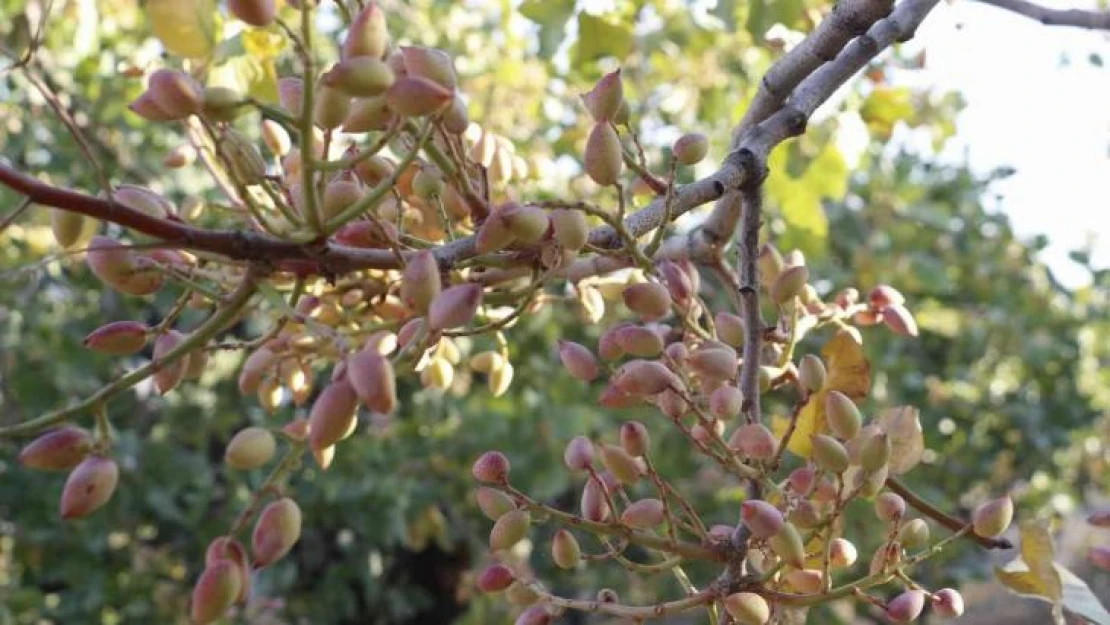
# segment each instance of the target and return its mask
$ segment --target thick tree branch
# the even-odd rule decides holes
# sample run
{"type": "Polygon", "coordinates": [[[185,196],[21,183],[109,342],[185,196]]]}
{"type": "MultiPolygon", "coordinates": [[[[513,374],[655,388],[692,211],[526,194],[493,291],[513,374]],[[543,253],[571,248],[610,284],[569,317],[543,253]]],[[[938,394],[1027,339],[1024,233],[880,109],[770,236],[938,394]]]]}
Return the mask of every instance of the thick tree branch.
{"type": "Polygon", "coordinates": [[[1071,9],[1052,9],[1024,0],[978,0],[979,2],[1007,10],[1051,26],[1067,26],[1099,30],[1110,30],[1110,11],[1071,9]]]}

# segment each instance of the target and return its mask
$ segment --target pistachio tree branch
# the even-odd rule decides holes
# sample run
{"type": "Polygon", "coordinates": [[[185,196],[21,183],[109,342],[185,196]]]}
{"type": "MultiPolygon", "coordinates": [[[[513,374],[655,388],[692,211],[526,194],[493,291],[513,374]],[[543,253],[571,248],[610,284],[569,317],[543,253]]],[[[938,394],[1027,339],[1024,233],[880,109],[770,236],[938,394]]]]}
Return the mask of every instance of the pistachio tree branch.
{"type": "Polygon", "coordinates": [[[979,2],[1013,12],[1049,26],[1066,26],[1098,30],[1110,30],[1110,11],[1100,10],[1066,9],[1057,9],[1049,8],[1024,0],[978,0],[979,2]]]}
{"type": "MultiPolygon", "coordinates": [[[[967,522],[948,514],[932,505],[894,477],[886,479],[886,486],[893,492],[899,495],[912,507],[949,530],[958,531],[966,526],[967,522]]],[[[1002,538],[986,538],[970,532],[964,535],[986,549],[1010,549],[1014,546],[1009,540],[1002,538]]]]}

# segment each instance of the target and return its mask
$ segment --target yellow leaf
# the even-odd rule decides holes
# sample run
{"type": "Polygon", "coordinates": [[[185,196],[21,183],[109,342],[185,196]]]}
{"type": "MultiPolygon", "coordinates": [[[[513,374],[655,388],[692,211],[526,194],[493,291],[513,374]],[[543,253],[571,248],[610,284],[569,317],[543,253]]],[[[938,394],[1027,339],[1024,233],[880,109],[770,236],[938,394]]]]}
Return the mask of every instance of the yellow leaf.
{"type": "Polygon", "coordinates": [[[148,21],[155,36],[160,40],[167,51],[175,55],[191,58],[200,58],[208,56],[213,50],[218,40],[216,20],[217,12],[215,0],[147,0],[145,7],[148,21]]]}
{"type": "Polygon", "coordinates": [[[1011,590],[1019,594],[1026,595],[1042,596],[1041,581],[1037,576],[1028,571],[1008,571],[1000,568],[996,568],[995,573],[1000,582],[1011,590]]]}
{"type": "Polygon", "coordinates": [[[1022,525],[1020,533],[1022,558],[1031,573],[1041,581],[1042,595],[1054,601],[1059,601],[1063,595],[1063,590],[1060,578],[1054,567],[1054,547],[1051,535],[1044,524],[1031,522],[1022,525]]]}
{"type": "Polygon", "coordinates": [[[264,60],[276,58],[282,51],[286,44],[286,38],[280,33],[259,29],[253,29],[243,33],[242,37],[243,47],[247,54],[259,59],[264,60]]]}

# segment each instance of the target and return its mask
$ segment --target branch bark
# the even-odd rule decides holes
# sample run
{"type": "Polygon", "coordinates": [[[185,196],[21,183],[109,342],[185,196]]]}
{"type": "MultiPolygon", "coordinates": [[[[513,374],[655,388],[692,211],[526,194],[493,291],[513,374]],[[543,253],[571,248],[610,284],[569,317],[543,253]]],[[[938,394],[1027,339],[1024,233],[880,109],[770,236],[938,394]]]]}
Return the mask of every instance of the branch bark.
{"type": "Polygon", "coordinates": [[[1048,26],[1066,26],[1096,30],[1110,30],[1110,11],[1087,10],[1077,9],[1052,9],[1024,0],[978,0],[979,2],[1019,14],[1048,26]]]}

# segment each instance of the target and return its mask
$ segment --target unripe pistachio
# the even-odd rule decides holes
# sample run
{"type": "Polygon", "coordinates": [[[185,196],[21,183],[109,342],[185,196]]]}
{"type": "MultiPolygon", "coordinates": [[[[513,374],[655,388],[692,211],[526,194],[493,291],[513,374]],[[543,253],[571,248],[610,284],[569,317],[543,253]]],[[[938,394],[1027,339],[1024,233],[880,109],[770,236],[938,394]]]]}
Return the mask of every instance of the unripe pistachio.
{"type": "Polygon", "coordinates": [[[790,512],[787,516],[789,521],[799,527],[805,529],[815,528],[821,524],[822,519],[816,507],[808,500],[800,500],[797,504],[790,512]]]}
{"type": "Polygon", "coordinates": [[[885,492],[878,495],[875,501],[875,508],[876,514],[879,519],[889,523],[897,522],[904,516],[906,509],[906,504],[903,498],[898,494],[891,492],[885,492]]]}
{"type": "Polygon", "coordinates": [[[326,86],[340,91],[350,96],[359,97],[371,97],[383,95],[393,83],[395,79],[393,72],[386,63],[376,58],[362,56],[342,60],[330,69],[323,77],[323,81],[326,86]]]}
{"type": "Polygon", "coordinates": [[[808,279],[808,269],[804,266],[792,266],[783,270],[771,285],[770,291],[771,299],[780,306],[788,303],[801,294],[808,279]]]}
{"type": "Polygon", "coordinates": [[[824,364],[818,356],[811,354],[806,354],[801,360],[798,367],[799,373],[799,381],[806,391],[813,393],[821,389],[825,384],[827,377],[827,372],[824,364]]]}
{"type": "Polygon", "coordinates": [[[289,552],[299,539],[302,525],[302,515],[299,506],[291,498],[283,497],[268,504],[259,515],[252,536],[252,547],[255,568],[263,568],[282,558],[289,552]]]}
{"type": "Polygon", "coordinates": [[[244,603],[249,595],[251,583],[251,576],[250,563],[246,550],[238,540],[224,536],[215,539],[210,543],[206,551],[205,558],[206,567],[212,567],[219,562],[230,562],[235,565],[240,581],[240,590],[235,600],[244,603]]]}
{"type": "Polygon", "coordinates": [[[565,465],[572,471],[584,471],[592,466],[594,453],[593,446],[589,439],[583,436],[575,436],[566,445],[563,456],[565,465]]]}
{"type": "Polygon", "coordinates": [[[650,446],[650,436],[645,426],[640,421],[627,421],[621,425],[619,437],[620,436],[621,445],[628,454],[635,457],[643,456],[647,453],[650,446]]]}
{"type": "Polygon", "coordinates": [[[596,358],[587,348],[575,342],[560,340],[558,344],[560,359],[563,365],[574,378],[586,382],[596,379],[600,372],[596,358]]]}
{"type": "Polygon", "coordinates": [[[174,207],[170,202],[160,195],[146,188],[128,184],[122,184],[112,194],[114,200],[120,204],[132,209],[160,219],[174,213],[174,207]]]}
{"type": "Polygon", "coordinates": [[[247,427],[237,433],[228,444],[225,453],[225,462],[231,467],[238,470],[251,470],[261,467],[271,460],[276,450],[276,442],[274,436],[267,429],[260,427],[247,427]]]}
{"type": "Polygon", "coordinates": [[[636,529],[647,529],[656,527],[662,524],[665,519],[663,503],[660,499],[648,498],[633,502],[622,512],[620,523],[636,529]]]}
{"type": "Polygon", "coordinates": [[[741,518],[743,523],[751,532],[754,537],[761,539],[769,539],[780,531],[784,524],[783,514],[774,506],[764,500],[747,500],[741,504],[741,518]]]}
{"type": "Polygon", "coordinates": [[[204,91],[202,115],[212,121],[219,122],[231,122],[241,113],[245,100],[242,94],[231,88],[220,86],[208,86],[204,91]]]}
{"type": "Polygon", "coordinates": [[[581,97],[588,111],[595,121],[601,123],[610,121],[616,118],[623,102],[623,87],[621,79],[621,70],[619,69],[604,76],[597,82],[592,90],[581,97]]]}
{"type": "Polygon", "coordinates": [[[525,244],[534,244],[542,240],[548,230],[550,222],[547,212],[536,206],[524,206],[514,203],[508,203],[498,212],[498,216],[503,222],[507,230],[513,235],[514,239],[525,244]]]}
{"type": "Polygon", "coordinates": [[[400,296],[403,303],[413,311],[422,314],[426,314],[431,303],[439,294],[441,290],[439,267],[434,255],[430,249],[419,251],[409,258],[402,274],[400,296]]]}
{"type": "Polygon", "coordinates": [[[741,412],[743,404],[743,396],[740,390],[734,386],[729,385],[725,385],[714,390],[710,396],[709,403],[709,407],[710,413],[720,419],[728,420],[737,418],[741,412]]]}
{"type": "Polygon", "coordinates": [[[531,522],[530,514],[523,510],[517,509],[508,512],[497,519],[491,531],[489,542],[491,550],[497,550],[510,549],[527,535],[531,522]]]}
{"type": "Polygon", "coordinates": [[[830,562],[833,567],[838,568],[846,568],[852,566],[858,558],[858,552],[853,543],[843,538],[835,538],[830,545],[830,562]]]}
{"type": "Polygon", "coordinates": [[[553,227],[555,240],[566,249],[577,251],[584,247],[588,241],[589,227],[585,214],[578,210],[560,209],[551,212],[550,217],[553,227]]]}
{"type": "MultiPolygon", "coordinates": [[[[372,131],[378,131],[387,129],[394,118],[394,114],[387,104],[384,96],[362,97],[354,99],[342,126],[344,133],[362,133],[372,131]]],[[[368,162],[362,160],[359,165],[368,162]]],[[[360,169],[356,164],[356,173],[360,169]]]]}
{"type": "Polygon", "coordinates": [[[675,158],[681,165],[691,166],[703,160],[707,153],[708,149],[708,139],[704,134],[698,133],[688,133],[678,138],[673,144],[672,149],[675,158]]]}
{"type": "Polygon", "coordinates": [[[476,502],[483,513],[491,520],[495,521],[506,513],[516,508],[512,498],[503,492],[489,487],[479,487],[475,495],[476,502]]]}
{"type": "Polygon", "coordinates": [[[134,321],[118,321],[109,323],[96,329],[84,339],[83,345],[88,348],[105,354],[121,356],[133,354],[139,352],[146,344],[148,328],[144,324],[134,321]]]}
{"type": "Polygon", "coordinates": [[[587,175],[597,184],[603,186],[613,185],[618,181],[623,165],[622,147],[618,134],[609,122],[599,122],[594,125],[587,139],[584,155],[584,168],[587,175]]]}
{"type": "Polygon", "coordinates": [[[510,469],[510,464],[508,458],[500,452],[496,451],[487,451],[476,460],[472,467],[472,474],[474,478],[481,482],[488,483],[503,483],[507,481],[510,469]]]}
{"type": "Polygon", "coordinates": [[[250,395],[256,393],[264,377],[273,367],[276,363],[278,358],[276,354],[265,346],[261,346],[250,354],[244,362],[238,382],[240,392],[245,395],[250,395]]]}
{"type": "Polygon", "coordinates": [[[813,459],[819,468],[835,474],[842,474],[848,469],[849,463],[848,452],[841,443],[831,436],[820,434],[811,435],[813,459]]]}
{"type": "Polygon", "coordinates": [[[882,309],[881,313],[884,323],[895,333],[904,336],[916,337],[918,334],[918,328],[915,320],[911,312],[902,305],[892,305],[882,309]]]}
{"type": "Polygon", "coordinates": [[[640,466],[631,455],[619,446],[603,443],[600,447],[600,455],[602,463],[609,472],[618,480],[623,483],[632,484],[639,480],[643,473],[640,466]]]}
{"type": "Polygon", "coordinates": [[[860,464],[865,471],[870,472],[875,472],[884,468],[889,461],[892,450],[890,438],[885,432],[881,432],[866,440],[863,444],[860,450],[860,464]]]}
{"type": "Polygon", "coordinates": [[[643,360],[632,360],[621,366],[613,376],[611,380],[611,386],[622,393],[634,396],[652,396],[672,388],[680,388],[681,380],[671,371],[659,362],[643,360]]]}
{"type": "Polygon", "coordinates": [[[52,208],[50,212],[51,216],[51,229],[54,237],[59,246],[70,249],[78,246],[90,231],[94,229],[89,224],[96,224],[95,220],[90,219],[78,213],[52,208]]]}
{"type": "Polygon", "coordinates": [[[493,369],[502,365],[504,359],[500,353],[494,350],[487,350],[474,355],[469,361],[469,365],[472,370],[481,373],[488,373],[493,369]]]}
{"type": "Polygon", "coordinates": [[[163,122],[182,118],[170,113],[162,108],[155,100],[153,95],[150,91],[146,91],[128,105],[129,110],[146,120],[156,122],[163,122]]]}
{"type": "Polygon", "coordinates": [[[1102,546],[1098,546],[1092,548],[1088,553],[1088,559],[1096,566],[1106,571],[1110,571],[1110,547],[1102,546]]]}
{"type": "Polygon", "coordinates": [[[209,565],[198,579],[193,589],[191,611],[192,622],[198,625],[206,625],[219,620],[232,605],[239,596],[242,588],[242,574],[237,564],[229,560],[219,560],[209,565]]]}
{"type": "Polygon", "coordinates": [[[313,404],[309,417],[310,428],[309,433],[310,448],[316,451],[320,451],[344,439],[355,423],[358,397],[348,378],[332,383],[323,389],[313,404]]]}
{"type": "Polygon", "coordinates": [[[551,616],[543,605],[535,605],[528,608],[521,613],[514,622],[514,625],[548,625],[551,621],[551,616]]]}
{"type": "Polygon", "coordinates": [[[56,471],[70,470],[79,465],[86,457],[94,445],[92,437],[86,430],[72,426],[64,426],[49,431],[39,436],[21,450],[17,460],[24,466],[32,469],[56,471]]]}
{"type": "Polygon", "coordinates": [[[422,200],[431,201],[436,197],[440,197],[444,194],[445,184],[443,178],[439,170],[434,167],[429,166],[425,166],[418,171],[413,178],[412,183],[413,194],[422,200]]]}
{"type": "Polygon", "coordinates": [[[386,102],[393,111],[402,117],[419,117],[438,113],[449,107],[455,96],[454,92],[429,79],[415,76],[403,76],[397,78],[386,92],[386,102]]]}
{"type": "Polygon", "coordinates": [[[923,591],[918,589],[910,589],[897,596],[889,602],[886,607],[886,611],[889,617],[896,623],[908,623],[913,621],[919,617],[924,607],[925,596],[923,591]]]}
{"type": "Polygon", "coordinates": [[[934,592],[932,599],[933,611],[938,615],[945,618],[955,618],[960,616],[964,613],[965,607],[963,596],[957,590],[950,588],[945,588],[934,592]]]}
{"type": "Polygon", "coordinates": [[[478,577],[477,586],[482,592],[490,593],[494,593],[502,591],[508,588],[515,580],[515,576],[509,568],[501,564],[494,564],[485,568],[478,577]]]}
{"type": "Polygon", "coordinates": [[[824,577],[821,571],[816,569],[792,569],[784,575],[785,581],[802,594],[816,594],[821,592],[824,581],[824,577]]]}
{"type": "Polygon", "coordinates": [[[617,340],[617,333],[624,327],[631,325],[627,323],[623,323],[611,327],[602,333],[598,342],[598,353],[604,361],[614,361],[626,355],[617,340]]]}
{"type": "Polygon", "coordinates": [[[159,108],[176,119],[184,118],[201,112],[204,98],[204,91],[197,81],[187,74],[181,71],[166,69],[161,69],[156,71],[151,75],[147,91],[159,108]]]}
{"type": "Polygon", "coordinates": [[[576,567],[581,559],[581,550],[578,542],[570,531],[564,528],[560,528],[553,536],[551,548],[552,559],[557,566],[564,569],[572,569],[576,567]]]}
{"type": "Polygon", "coordinates": [[[735,377],[737,373],[738,361],[735,351],[727,347],[717,348],[713,347],[707,348],[703,347],[690,354],[687,360],[689,367],[702,377],[714,380],[729,380],[735,377]]]}
{"type": "Polygon", "coordinates": [[[501,365],[491,371],[487,379],[487,386],[491,394],[495,397],[499,397],[505,394],[511,385],[514,372],[514,367],[509,361],[503,361],[501,365]]]}
{"type": "Polygon", "coordinates": [[[661,275],[673,301],[684,305],[688,305],[690,298],[695,295],[695,288],[689,275],[676,263],[665,259],[656,266],[661,275]]]}
{"type": "Polygon", "coordinates": [[[928,544],[930,533],[927,523],[921,519],[914,519],[903,524],[898,533],[897,539],[906,550],[913,550],[921,548],[928,544]]]}
{"type": "Polygon", "coordinates": [[[744,457],[760,460],[769,460],[774,457],[777,449],[778,443],[770,429],[763,424],[756,423],[752,424],[746,424],[737,429],[729,439],[729,447],[739,451],[744,457]]]}
{"type": "Polygon", "coordinates": [[[228,9],[230,13],[240,20],[255,27],[266,27],[274,21],[277,9],[275,0],[228,0],[228,9]]]}
{"type": "Polygon", "coordinates": [[[604,522],[609,518],[611,511],[605,496],[604,486],[596,480],[591,477],[584,486],[580,504],[581,514],[585,519],[595,522],[604,522]]]}
{"type": "Polygon", "coordinates": [[[764,244],[760,249],[758,260],[760,278],[763,285],[769,287],[775,283],[785,267],[785,262],[777,248],[770,244],[764,244]]]}
{"type": "Polygon", "coordinates": [[[899,306],[905,304],[905,298],[898,290],[888,285],[877,285],[869,292],[868,299],[871,307],[876,310],[881,310],[890,306],[899,306]]]}
{"type": "Polygon", "coordinates": [[[805,550],[801,536],[793,524],[789,522],[784,522],[780,530],[769,539],[769,545],[774,553],[787,564],[796,568],[800,568],[804,565],[805,557],[805,550]]]}
{"type": "Polygon", "coordinates": [[[516,238],[501,217],[501,208],[496,208],[480,226],[476,236],[475,247],[480,254],[486,254],[498,251],[510,245],[516,238]]]}
{"type": "Polygon", "coordinates": [[[278,93],[281,106],[294,117],[300,118],[302,114],[303,96],[303,82],[300,78],[292,77],[284,77],[279,79],[278,84],[278,93]]]}
{"type": "Polygon", "coordinates": [[[765,625],[770,619],[770,608],[766,600],[760,595],[750,592],[739,592],[727,596],[724,601],[725,608],[731,617],[737,621],[738,625],[765,625]]]}
{"type": "Polygon", "coordinates": [[[341,126],[349,114],[351,103],[351,97],[344,91],[322,83],[317,86],[313,111],[315,124],[326,130],[332,130],[341,126]]]}
{"type": "Polygon", "coordinates": [[[342,48],[342,58],[347,59],[364,56],[379,59],[384,58],[389,42],[389,36],[385,16],[378,3],[370,1],[353,19],[342,48]]]}
{"type": "Polygon", "coordinates": [[[827,421],[831,432],[838,437],[845,440],[850,440],[859,434],[862,422],[862,417],[854,402],[846,395],[839,391],[831,390],[827,392],[825,405],[827,421]]]}
{"type": "Polygon", "coordinates": [[[457,93],[449,108],[443,113],[442,124],[445,131],[451,134],[458,135],[465,133],[470,124],[467,106],[463,98],[457,93]]]}
{"type": "Polygon", "coordinates": [[[727,312],[718,312],[714,317],[718,338],[731,346],[738,348],[743,346],[744,342],[744,327],[742,319],[738,316],[727,312]]]}
{"type": "Polygon", "coordinates": [[[873,423],[861,428],[858,434],[847,441],[846,446],[849,453],[851,464],[860,466],[862,450],[865,444],[873,437],[882,432],[881,428],[877,424],[873,423]]]}
{"type": "Polygon", "coordinates": [[[654,331],[646,327],[640,326],[628,325],[620,328],[614,332],[614,338],[616,342],[625,353],[635,357],[646,358],[658,356],[662,351],[664,346],[662,338],[654,331]]]}
{"type": "Polygon", "coordinates": [[[467,324],[474,316],[482,300],[483,290],[481,285],[474,283],[468,283],[451,287],[441,292],[430,304],[427,318],[431,330],[445,330],[459,327],[467,324]]]}
{"type": "Polygon", "coordinates": [[[1004,533],[1012,521],[1014,510],[1013,503],[1009,496],[999,498],[989,501],[981,505],[972,514],[973,529],[975,534],[985,538],[994,538],[1004,533]]]}
{"type": "MultiPolygon", "coordinates": [[[[174,389],[184,378],[186,371],[187,357],[181,357],[171,363],[162,365],[153,376],[154,385],[158,392],[163,395],[174,389]]],[[[170,330],[158,336],[154,341],[152,357],[155,362],[161,362],[169,352],[177,347],[186,337],[175,330],[170,330]]]]}
{"type": "Polygon", "coordinates": [[[260,184],[264,179],[266,174],[266,164],[255,144],[244,136],[233,129],[228,129],[221,138],[218,145],[221,154],[224,158],[231,174],[235,179],[246,185],[260,184]]]}
{"type": "Polygon", "coordinates": [[[446,358],[437,357],[431,359],[420,373],[420,379],[423,386],[430,389],[446,390],[451,387],[454,380],[454,367],[446,358]]]}
{"type": "Polygon", "coordinates": [[[374,412],[381,414],[390,414],[395,410],[397,403],[396,378],[391,362],[376,350],[367,348],[362,350],[348,360],[347,377],[359,399],[374,412]]]}
{"type": "Polygon", "coordinates": [[[644,282],[627,286],[622,292],[622,299],[627,307],[646,321],[655,320],[665,317],[671,311],[671,302],[670,295],[665,286],[655,282],[644,282]]]}
{"type": "Polygon", "coordinates": [[[91,455],[84,458],[68,475],[62,492],[60,504],[60,515],[62,519],[80,518],[88,515],[101,507],[110,499],[118,484],[119,478],[119,468],[114,460],[99,455],[91,455]]]}
{"type": "Polygon", "coordinates": [[[457,78],[451,57],[441,49],[417,46],[401,46],[400,52],[407,75],[425,78],[438,84],[447,90],[454,91],[457,87],[457,78]]]}
{"type": "Polygon", "coordinates": [[[510,603],[515,605],[526,606],[536,603],[539,599],[539,595],[528,586],[520,581],[516,581],[507,589],[506,596],[510,603]]]}

